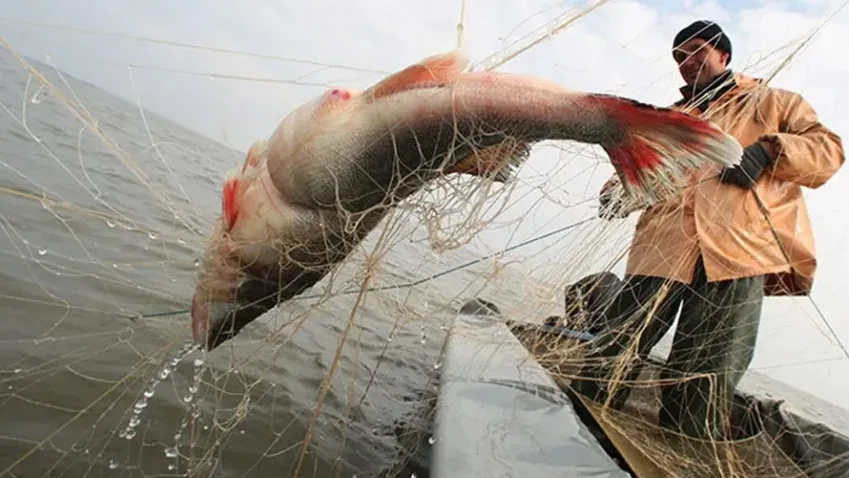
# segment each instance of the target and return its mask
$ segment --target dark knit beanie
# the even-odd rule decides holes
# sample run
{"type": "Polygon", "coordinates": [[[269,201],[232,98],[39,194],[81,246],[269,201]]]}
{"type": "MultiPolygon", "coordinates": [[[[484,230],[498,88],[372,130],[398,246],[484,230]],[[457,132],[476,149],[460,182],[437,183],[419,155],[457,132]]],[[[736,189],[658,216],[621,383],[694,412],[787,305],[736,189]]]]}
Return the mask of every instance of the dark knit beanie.
{"type": "Polygon", "coordinates": [[[704,40],[715,48],[728,54],[728,61],[730,64],[732,53],[732,46],[728,37],[717,23],[704,20],[698,20],[683,28],[675,37],[673,43],[673,50],[690,40],[697,38],[704,40]]]}

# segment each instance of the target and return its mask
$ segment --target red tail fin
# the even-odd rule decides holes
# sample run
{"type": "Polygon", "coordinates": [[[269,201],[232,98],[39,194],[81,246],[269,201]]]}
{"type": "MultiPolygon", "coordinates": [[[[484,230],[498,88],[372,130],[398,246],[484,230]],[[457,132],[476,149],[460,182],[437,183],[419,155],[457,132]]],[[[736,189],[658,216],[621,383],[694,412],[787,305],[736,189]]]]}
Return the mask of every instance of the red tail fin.
{"type": "Polygon", "coordinates": [[[591,95],[595,101],[601,102],[609,114],[612,122],[621,126],[623,134],[620,140],[615,143],[602,145],[618,173],[626,190],[642,202],[654,203],[670,192],[675,192],[687,169],[697,169],[711,163],[726,166],[738,163],[742,155],[742,148],[737,140],[706,120],[668,108],[658,107],[619,97],[606,95],[591,95]]]}

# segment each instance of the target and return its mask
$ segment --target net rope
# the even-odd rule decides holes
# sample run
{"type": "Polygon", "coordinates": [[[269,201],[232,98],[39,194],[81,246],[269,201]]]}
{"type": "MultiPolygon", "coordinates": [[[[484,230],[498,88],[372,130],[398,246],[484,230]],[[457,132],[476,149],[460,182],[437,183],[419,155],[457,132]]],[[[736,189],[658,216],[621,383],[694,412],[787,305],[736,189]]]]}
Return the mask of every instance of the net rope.
{"type": "MultiPolygon", "coordinates": [[[[210,354],[189,346],[188,309],[202,253],[220,211],[222,174],[246,160],[244,152],[194,133],[146,109],[139,93],[130,103],[62,72],[50,62],[25,57],[6,34],[0,34],[0,168],[0,265],[4,314],[0,355],[0,477],[61,476],[337,476],[422,477],[434,438],[431,430],[443,349],[456,307],[477,296],[495,302],[507,317],[522,321],[562,320],[579,334],[559,336],[528,331],[515,335],[565,390],[599,342],[583,342],[580,304],[564,302],[564,287],[600,270],[621,273],[634,225],[633,219],[608,222],[596,218],[599,185],[613,172],[606,155],[595,147],[552,142],[540,143],[512,179],[503,184],[456,174],[437,179],[393,210],[343,264],[309,290],[264,315],[210,354]]],[[[690,440],[657,427],[658,385],[666,380],[661,363],[649,366],[632,385],[636,389],[624,410],[597,406],[607,431],[616,430],[659,469],[676,476],[805,477],[803,471],[762,434],[728,443],[690,440]]],[[[55,24],[0,18],[4,27],[84,36],[285,65],[295,72],[286,77],[238,74],[89,58],[81,51],[79,62],[128,71],[132,90],[138,91],[149,73],[287,91],[341,86],[337,75],[349,75],[345,81],[368,85],[392,71],[55,24]]],[[[522,69],[526,60],[617,3],[604,0],[575,6],[558,5],[522,21],[490,55],[475,57],[474,70],[522,69]]],[[[792,362],[751,367],[754,373],[848,362],[846,327],[807,296],[784,306],[834,348],[833,355],[796,356],[792,362]]],[[[738,69],[773,81],[801,57],[828,25],[848,21],[841,3],[801,37],[738,69]]],[[[609,360],[617,372],[607,387],[622,387],[642,332],[620,326],[628,340],[626,352],[609,360]]],[[[457,4],[456,46],[468,45],[469,24],[479,12],[463,0],[457,4]]],[[[832,403],[816,399],[807,408],[820,410],[822,422],[849,428],[832,403]]],[[[843,465],[837,457],[826,471],[838,473],[843,465]]],[[[814,227],[817,240],[834,232],[814,227]]],[[[664,288],[644,306],[651,311],[664,288]]]]}

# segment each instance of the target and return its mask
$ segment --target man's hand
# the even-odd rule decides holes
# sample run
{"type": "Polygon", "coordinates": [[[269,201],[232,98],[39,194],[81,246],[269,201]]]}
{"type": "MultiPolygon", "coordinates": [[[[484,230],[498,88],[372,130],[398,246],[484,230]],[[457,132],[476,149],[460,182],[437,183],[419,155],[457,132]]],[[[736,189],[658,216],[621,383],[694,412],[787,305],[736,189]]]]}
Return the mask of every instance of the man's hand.
{"type": "Polygon", "coordinates": [[[626,218],[630,212],[626,209],[626,205],[622,194],[623,192],[617,181],[612,179],[605,184],[602,189],[599,196],[600,206],[598,212],[598,217],[607,220],[626,218]]]}
{"type": "Polygon", "coordinates": [[[774,149],[770,143],[757,142],[744,149],[742,159],[739,165],[723,168],[719,180],[725,184],[733,184],[739,187],[747,189],[751,189],[764,170],[774,161],[775,153],[774,149]]]}

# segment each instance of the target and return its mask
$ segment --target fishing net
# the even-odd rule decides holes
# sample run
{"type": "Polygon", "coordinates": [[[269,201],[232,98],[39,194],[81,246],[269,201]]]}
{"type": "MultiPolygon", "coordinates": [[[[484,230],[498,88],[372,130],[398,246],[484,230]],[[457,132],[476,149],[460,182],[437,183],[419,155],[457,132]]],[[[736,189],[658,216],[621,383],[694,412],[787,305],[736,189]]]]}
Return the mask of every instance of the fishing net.
{"type": "MultiPolygon", "coordinates": [[[[570,336],[534,328],[515,329],[513,333],[565,391],[593,348],[579,337],[590,328],[564,290],[592,274],[609,271],[621,278],[636,217],[606,222],[597,217],[599,189],[614,171],[599,147],[563,142],[539,143],[511,179],[503,183],[457,174],[439,178],[395,208],[340,266],[307,291],[262,316],[216,350],[206,354],[191,347],[188,310],[204,245],[220,213],[223,172],[243,163],[248,145],[268,135],[282,115],[326,88],[370,85],[394,70],[460,41],[478,70],[495,69],[548,76],[572,88],[627,96],[658,104],[672,104],[679,80],[667,49],[674,32],[697,16],[723,13],[712,2],[668,13],[638,2],[505,6],[496,16],[484,3],[463,2],[458,23],[457,5],[413,6],[402,17],[436,19],[425,41],[395,25],[384,31],[418,40],[417,57],[387,55],[381,66],[342,63],[343,54],[297,58],[167,39],[4,18],[0,70],[0,159],[2,290],[3,311],[0,368],[0,477],[56,476],[427,476],[429,451],[439,437],[432,432],[443,362],[442,352],[458,308],[474,297],[491,301],[512,321],[568,327],[579,332],[570,336]],[[112,55],[68,50],[70,37],[84,45],[113,44],[112,55]],[[100,77],[121,98],[74,76],[100,77]],[[33,37],[46,38],[43,48],[26,43],[33,37]],[[177,111],[174,122],[153,111],[177,111]],[[113,53],[133,47],[136,58],[113,53]],[[176,123],[193,124],[203,135],[176,123]]],[[[847,322],[840,304],[845,237],[845,172],[818,191],[806,191],[821,263],[812,297],[765,299],[756,358],[743,383],[750,392],[785,399],[804,415],[846,433],[847,322]]],[[[657,427],[657,389],[662,362],[651,362],[637,381],[627,407],[583,404],[634,472],[643,476],[843,476],[846,457],[834,456],[805,471],[765,432],[721,443],[688,439],[657,427]]],[[[840,46],[848,43],[849,17],[829,2],[812,2],[806,14],[766,6],[736,14],[724,23],[734,25],[735,69],[802,93],[832,130],[849,131],[841,87],[849,82],[840,46]]],[[[346,25],[337,34],[356,52],[359,31],[347,17],[363,18],[339,6],[340,12],[321,11],[346,25]]],[[[635,359],[632,349],[614,358],[623,365],[635,359]]],[[[799,440],[815,442],[827,433],[821,430],[799,440]]],[[[654,351],[663,354],[671,338],[670,333],[654,351]]]]}

